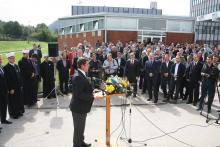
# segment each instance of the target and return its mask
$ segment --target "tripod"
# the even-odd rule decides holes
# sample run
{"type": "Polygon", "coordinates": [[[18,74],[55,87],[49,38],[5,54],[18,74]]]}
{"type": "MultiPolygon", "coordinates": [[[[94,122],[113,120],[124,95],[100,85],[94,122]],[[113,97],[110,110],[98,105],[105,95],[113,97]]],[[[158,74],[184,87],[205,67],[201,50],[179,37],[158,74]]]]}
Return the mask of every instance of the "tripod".
{"type": "MultiPolygon", "coordinates": [[[[128,138],[123,138],[123,141],[125,139],[129,144],[130,147],[131,147],[131,145],[134,140],[132,138],[132,132],[131,134],[132,126],[132,104],[133,106],[132,101],[132,97],[131,90],[133,93],[134,86],[133,88],[134,84],[133,82],[132,85],[131,83],[132,88],[127,89],[126,94],[127,96],[125,97],[128,97],[129,102],[128,107],[129,105],[129,130],[128,134],[129,132],[128,138]]],[[[147,144],[144,144],[145,147],[147,144]]]]}
{"type": "MultiPolygon", "coordinates": [[[[54,87],[50,92],[45,98],[48,99],[49,96],[54,92],[56,98],[57,106],[58,108],[60,106],[59,102],[58,95],[60,95],[64,97],[63,93],[57,88],[59,87],[56,87],[56,81],[54,84],[54,87]]],[[[54,56],[53,60],[54,72],[54,79],[56,76],[56,61],[54,56]]]]}
{"type": "MultiPolygon", "coordinates": [[[[218,115],[219,115],[217,119],[214,119],[209,117],[209,113],[207,113],[206,118],[206,123],[207,123],[211,120],[215,120],[217,124],[220,124],[219,121],[220,119],[220,110],[216,111],[219,113],[218,115]]],[[[204,101],[202,105],[201,112],[200,110],[200,115],[204,116],[206,115],[203,115],[202,111],[203,113],[203,108],[205,104],[206,99],[207,97],[204,99],[204,101]]],[[[216,87],[219,101],[220,104],[220,95],[217,83],[216,82],[216,87]]]]}

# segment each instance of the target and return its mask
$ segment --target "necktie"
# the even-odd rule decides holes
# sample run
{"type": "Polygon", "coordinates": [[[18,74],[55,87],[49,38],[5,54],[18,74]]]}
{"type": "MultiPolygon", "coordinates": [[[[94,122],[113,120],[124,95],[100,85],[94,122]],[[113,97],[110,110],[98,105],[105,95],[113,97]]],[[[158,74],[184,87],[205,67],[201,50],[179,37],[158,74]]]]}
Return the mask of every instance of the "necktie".
{"type": "Polygon", "coordinates": [[[3,75],[4,75],[4,72],[2,68],[0,66],[0,74],[3,75]]]}

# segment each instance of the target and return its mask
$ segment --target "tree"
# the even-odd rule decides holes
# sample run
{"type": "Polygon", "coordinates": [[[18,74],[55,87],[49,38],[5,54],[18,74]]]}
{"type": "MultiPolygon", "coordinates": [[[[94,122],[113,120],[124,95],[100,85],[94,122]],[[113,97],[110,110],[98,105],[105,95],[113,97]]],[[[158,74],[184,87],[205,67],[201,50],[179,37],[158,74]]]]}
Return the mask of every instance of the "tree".
{"type": "Polygon", "coordinates": [[[18,22],[17,21],[13,22],[14,21],[8,21],[10,22],[6,22],[3,26],[3,28],[4,34],[11,35],[13,37],[14,37],[18,38],[22,36],[22,28],[18,22]]]}

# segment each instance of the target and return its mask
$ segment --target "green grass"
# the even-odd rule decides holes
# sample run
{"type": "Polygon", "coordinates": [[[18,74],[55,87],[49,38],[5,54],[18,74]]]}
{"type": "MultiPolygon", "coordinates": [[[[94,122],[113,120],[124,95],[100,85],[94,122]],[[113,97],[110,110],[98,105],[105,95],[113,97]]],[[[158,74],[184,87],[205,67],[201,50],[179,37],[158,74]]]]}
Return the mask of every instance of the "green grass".
{"type": "MultiPolygon", "coordinates": [[[[3,56],[3,65],[6,65],[8,62],[6,55],[7,53],[12,51],[15,52],[15,61],[17,65],[18,61],[22,58],[22,50],[26,48],[28,49],[32,49],[32,46],[34,43],[38,45],[39,43],[41,46],[42,55],[44,53],[48,53],[48,43],[46,42],[35,42],[19,41],[0,41],[0,54],[4,55],[3,56]]],[[[41,92],[42,90],[42,81],[39,85],[39,90],[37,91],[41,92]]],[[[56,74],[56,78],[57,80],[57,76],[56,74]]]]}
{"type": "Polygon", "coordinates": [[[19,41],[0,41],[0,54],[4,55],[3,56],[3,65],[7,64],[8,60],[7,62],[6,53],[7,53],[12,51],[16,53],[15,54],[16,64],[22,57],[22,50],[26,48],[31,49],[32,49],[32,46],[34,43],[38,45],[39,44],[40,44],[42,48],[41,47],[42,53],[48,53],[48,43],[46,42],[35,42],[19,41]]]}

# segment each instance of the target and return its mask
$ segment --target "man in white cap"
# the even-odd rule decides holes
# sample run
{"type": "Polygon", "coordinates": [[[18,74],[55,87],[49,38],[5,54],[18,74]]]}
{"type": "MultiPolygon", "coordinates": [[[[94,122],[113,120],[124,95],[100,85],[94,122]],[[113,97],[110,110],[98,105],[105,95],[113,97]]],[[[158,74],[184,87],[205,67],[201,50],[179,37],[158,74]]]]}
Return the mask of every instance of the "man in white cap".
{"type": "Polygon", "coordinates": [[[14,52],[11,52],[6,55],[8,59],[8,63],[4,68],[8,89],[9,94],[8,97],[9,102],[8,105],[9,114],[12,118],[17,119],[21,116],[23,115],[24,111],[23,99],[21,96],[21,87],[22,87],[20,71],[18,66],[14,63],[15,61],[15,56],[14,52]]]}
{"type": "Polygon", "coordinates": [[[23,91],[24,101],[24,105],[26,105],[30,107],[30,106],[34,104],[33,93],[33,89],[34,85],[36,78],[35,80],[34,68],[29,58],[29,50],[27,49],[22,50],[23,56],[21,60],[20,59],[18,63],[20,70],[23,83],[23,91]]]}
{"type": "Polygon", "coordinates": [[[49,58],[47,54],[43,54],[44,60],[40,65],[40,68],[41,74],[40,74],[43,80],[43,97],[46,98],[44,97],[51,98],[56,97],[55,95],[55,91],[54,89],[55,85],[54,70],[54,66],[53,62],[49,60],[49,58]]]}

